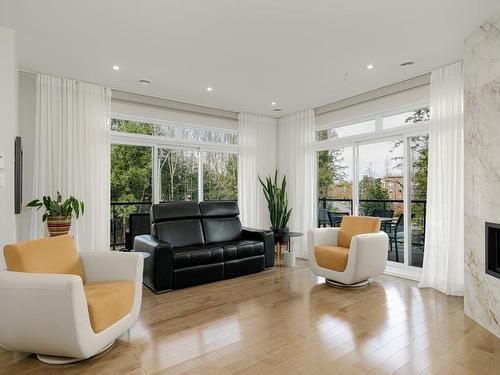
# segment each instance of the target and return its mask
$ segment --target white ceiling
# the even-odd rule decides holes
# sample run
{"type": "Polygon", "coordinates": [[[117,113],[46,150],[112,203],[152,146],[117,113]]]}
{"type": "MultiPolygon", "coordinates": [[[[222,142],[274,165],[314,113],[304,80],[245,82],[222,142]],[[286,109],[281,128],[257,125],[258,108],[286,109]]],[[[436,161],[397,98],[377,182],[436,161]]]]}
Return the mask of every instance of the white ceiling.
{"type": "Polygon", "coordinates": [[[500,10],[500,0],[209,0],[104,0],[0,0],[0,25],[16,29],[19,68],[101,83],[119,89],[235,111],[247,111],[272,115],[272,100],[284,110],[280,115],[324,104],[428,72],[433,68],[461,59],[463,39],[478,27],[486,18],[500,10]],[[153,79],[153,84],[145,87],[138,84],[140,78],[153,79]],[[405,68],[398,66],[403,60],[415,60],[415,65],[405,68]],[[365,69],[368,63],[376,66],[371,72],[365,69]],[[118,71],[111,70],[115,64],[122,68],[118,71]],[[206,86],[214,87],[211,93],[206,92],[206,86]]]}

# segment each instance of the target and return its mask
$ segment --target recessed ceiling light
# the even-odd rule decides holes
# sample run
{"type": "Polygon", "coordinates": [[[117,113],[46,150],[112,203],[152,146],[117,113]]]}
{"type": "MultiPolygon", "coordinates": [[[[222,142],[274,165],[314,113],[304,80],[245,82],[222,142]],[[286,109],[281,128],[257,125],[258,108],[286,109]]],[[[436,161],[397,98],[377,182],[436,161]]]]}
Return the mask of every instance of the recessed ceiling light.
{"type": "Polygon", "coordinates": [[[271,105],[274,106],[276,105],[276,102],[272,102],[271,105]]]}
{"type": "Polygon", "coordinates": [[[374,68],[374,65],[372,64],[370,64],[365,67],[367,68],[365,69],[370,70],[374,68]]]}
{"type": "Polygon", "coordinates": [[[405,61],[400,64],[401,67],[410,66],[416,63],[413,62],[415,61],[408,60],[410,61],[405,61]]]}
{"type": "Polygon", "coordinates": [[[121,69],[120,68],[118,65],[115,65],[111,68],[114,68],[112,69],[117,71],[121,69]]]}
{"type": "Polygon", "coordinates": [[[211,92],[213,90],[212,87],[208,87],[205,89],[209,92],[211,92]]]}
{"type": "Polygon", "coordinates": [[[148,85],[152,83],[152,80],[148,79],[139,79],[138,82],[143,85],[148,85]]]}

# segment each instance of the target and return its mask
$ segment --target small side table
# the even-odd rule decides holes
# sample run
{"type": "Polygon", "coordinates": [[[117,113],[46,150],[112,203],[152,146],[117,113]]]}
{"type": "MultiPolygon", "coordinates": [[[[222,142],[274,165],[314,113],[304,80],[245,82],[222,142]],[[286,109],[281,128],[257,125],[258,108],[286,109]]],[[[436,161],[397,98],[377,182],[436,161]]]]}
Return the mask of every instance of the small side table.
{"type": "Polygon", "coordinates": [[[278,234],[274,234],[274,240],[276,248],[275,255],[275,259],[276,265],[281,266],[282,247],[283,245],[287,245],[287,250],[290,251],[290,243],[291,238],[294,238],[303,236],[303,233],[299,232],[287,232],[289,233],[278,234]]]}

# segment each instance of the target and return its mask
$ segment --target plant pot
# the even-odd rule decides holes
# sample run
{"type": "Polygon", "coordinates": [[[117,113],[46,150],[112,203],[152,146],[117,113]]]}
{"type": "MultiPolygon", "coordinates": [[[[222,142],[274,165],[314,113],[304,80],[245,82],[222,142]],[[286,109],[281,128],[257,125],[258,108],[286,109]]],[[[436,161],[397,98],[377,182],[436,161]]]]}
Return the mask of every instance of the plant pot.
{"type": "Polygon", "coordinates": [[[283,254],[284,266],[289,267],[294,267],[296,263],[295,251],[285,251],[283,254]]]}
{"type": "Polygon", "coordinates": [[[288,234],[289,232],[289,227],[281,228],[275,228],[271,227],[271,229],[273,232],[275,236],[283,236],[288,234]]]}
{"type": "Polygon", "coordinates": [[[56,236],[68,234],[71,226],[71,217],[66,217],[62,215],[49,215],[47,218],[47,225],[48,231],[51,237],[56,236]]]}

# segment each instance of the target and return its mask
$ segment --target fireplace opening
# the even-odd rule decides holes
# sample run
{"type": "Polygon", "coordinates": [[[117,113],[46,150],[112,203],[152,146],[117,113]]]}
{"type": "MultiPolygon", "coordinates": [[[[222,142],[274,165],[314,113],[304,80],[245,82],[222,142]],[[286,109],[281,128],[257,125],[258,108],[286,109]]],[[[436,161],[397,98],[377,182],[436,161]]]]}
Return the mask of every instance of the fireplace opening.
{"type": "Polygon", "coordinates": [[[486,273],[490,275],[500,279],[500,224],[485,222],[485,261],[486,273]]]}

